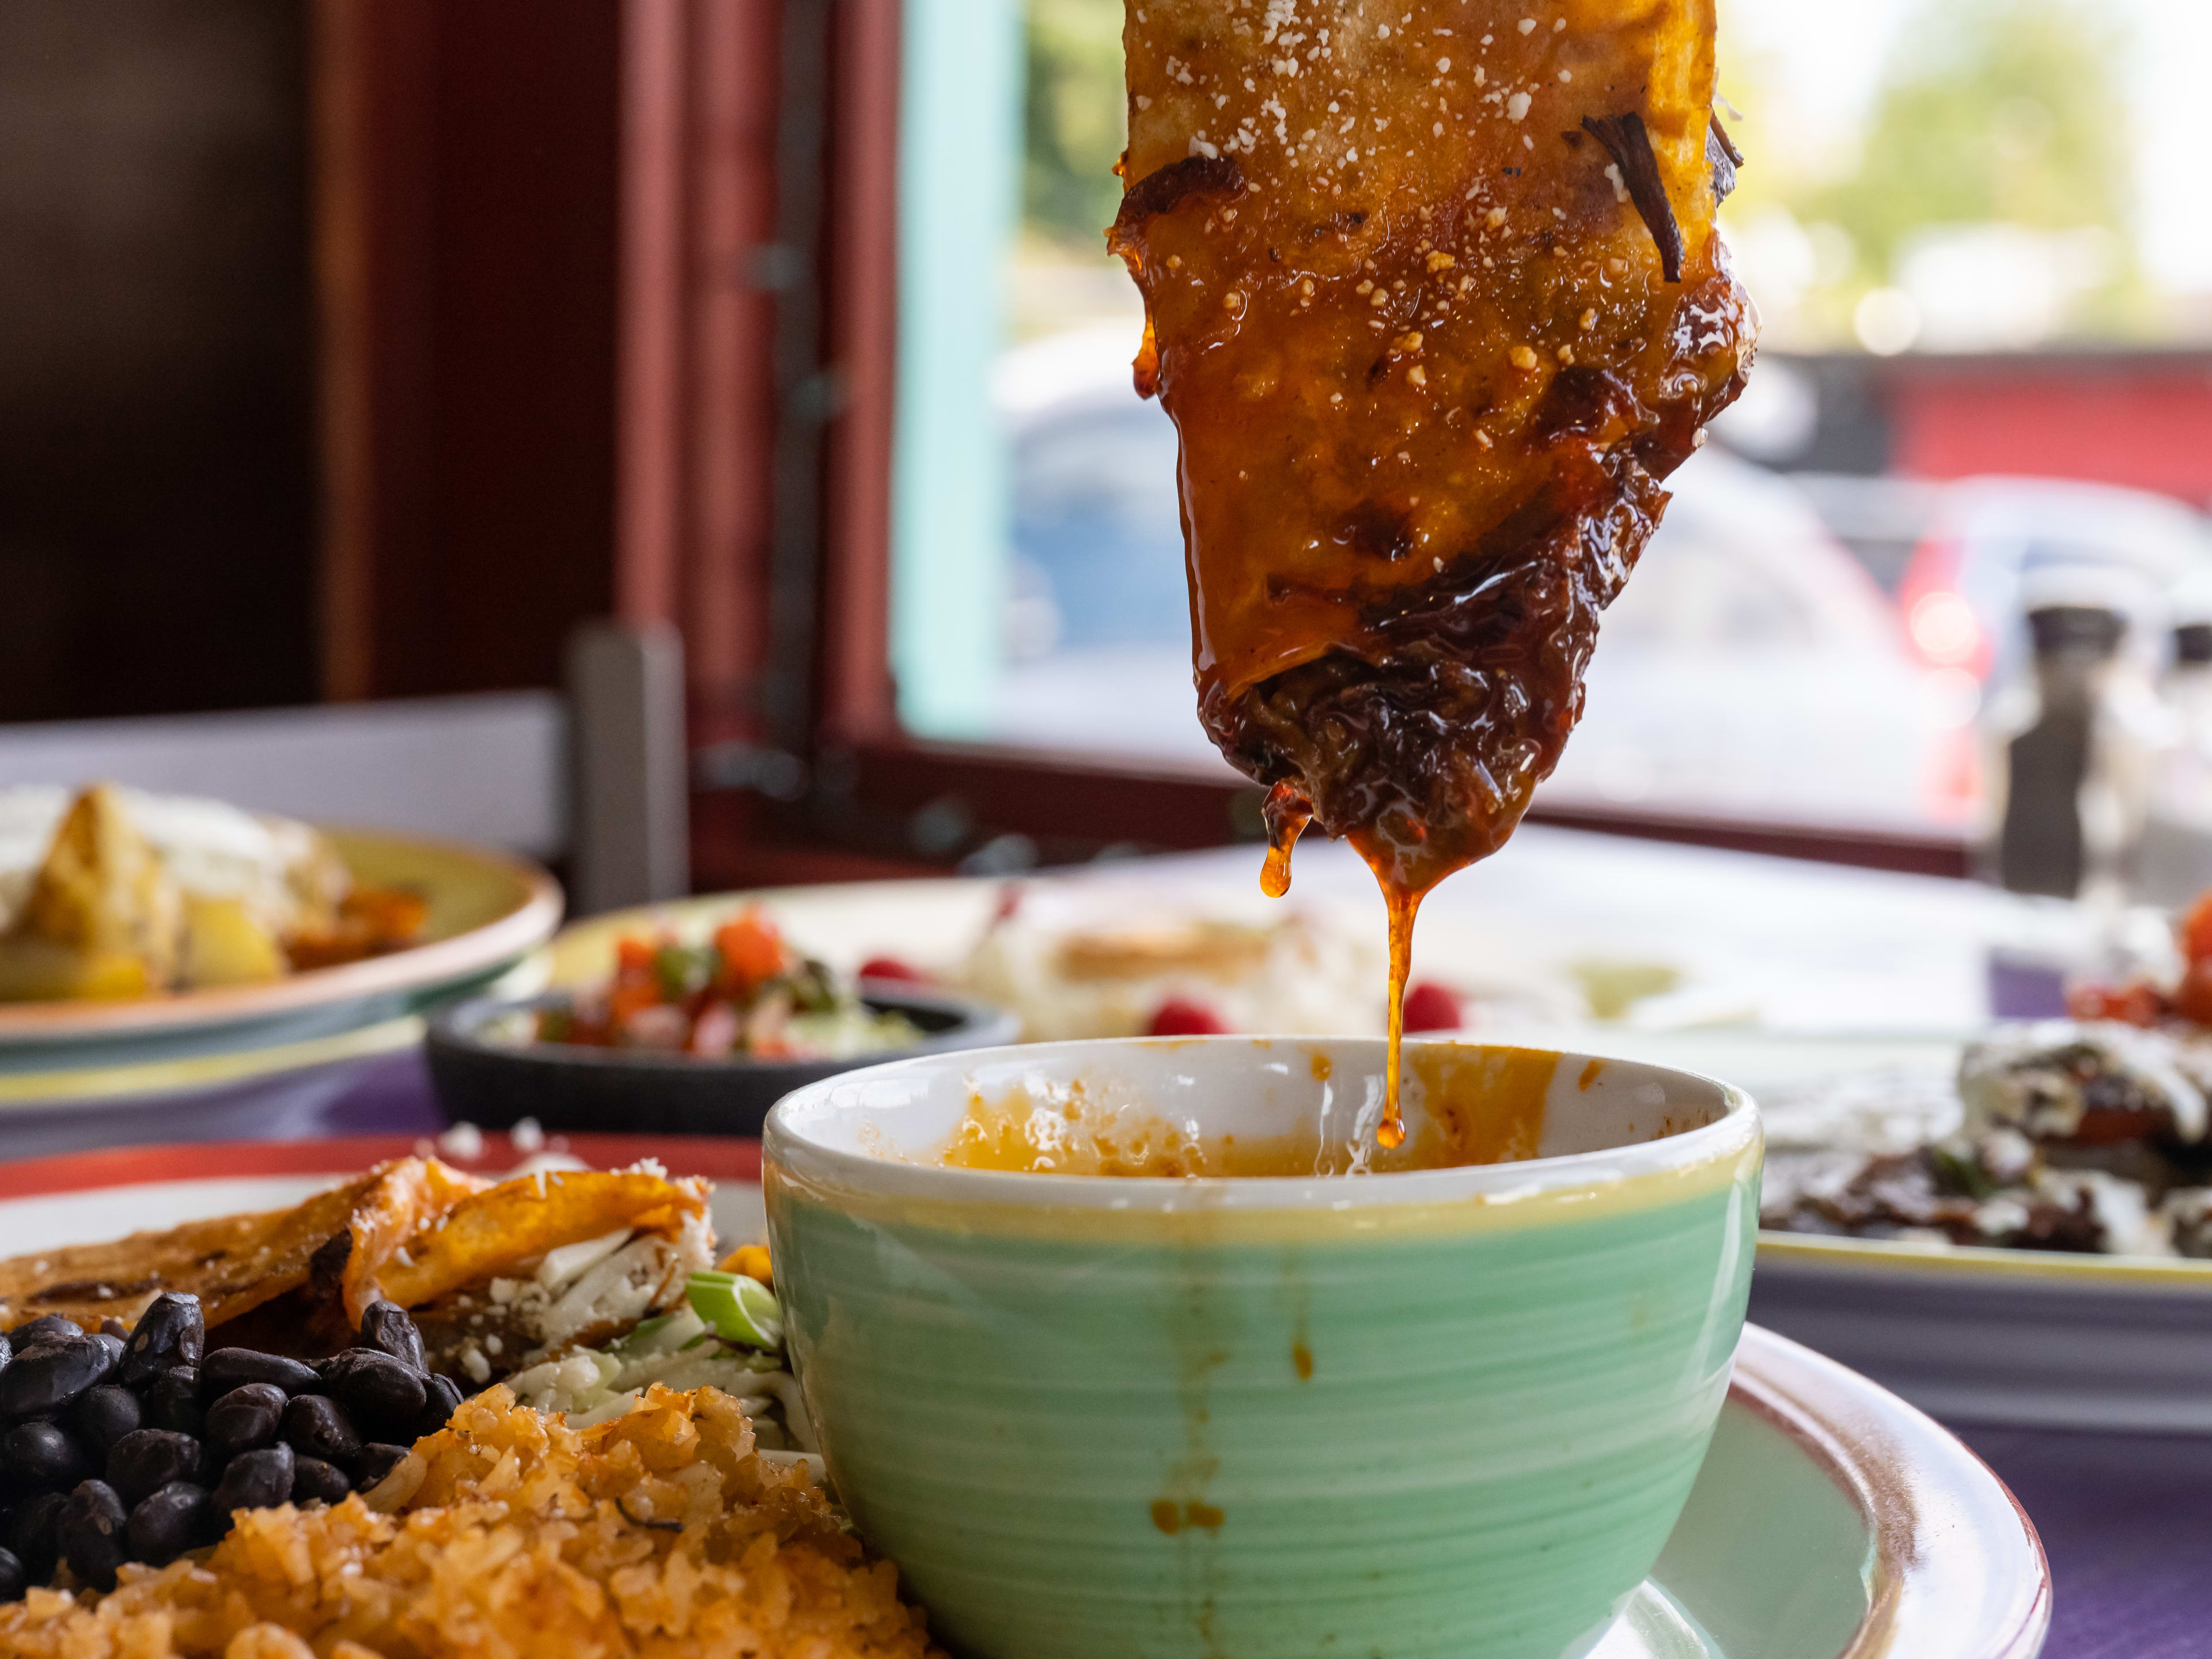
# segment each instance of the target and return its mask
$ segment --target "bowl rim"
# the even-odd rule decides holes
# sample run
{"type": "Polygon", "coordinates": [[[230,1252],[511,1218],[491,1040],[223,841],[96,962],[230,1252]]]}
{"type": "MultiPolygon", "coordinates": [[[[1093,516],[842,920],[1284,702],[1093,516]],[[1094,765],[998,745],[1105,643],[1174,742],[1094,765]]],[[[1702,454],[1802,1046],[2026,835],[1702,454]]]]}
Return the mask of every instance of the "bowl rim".
{"type": "MultiPolygon", "coordinates": [[[[1382,1037],[1235,1036],[1100,1038],[978,1048],[886,1061],[805,1085],[781,1098],[767,1115],[763,1137],[764,1167],[772,1185],[780,1178],[802,1189],[841,1191],[867,1198],[1032,1210],[1086,1210],[1148,1213],[1317,1211],[1346,1214],[1386,1207],[1475,1203],[1498,1206],[1641,1186],[1653,1202],[1676,1190],[1685,1199],[1735,1177],[1742,1165],[1755,1167],[1764,1140],[1755,1104],[1747,1091],[1717,1079],[1651,1063],[1551,1049],[1563,1065],[1589,1062],[1717,1091],[1723,1110],[1711,1122],[1657,1139],[1624,1146],[1495,1164],[1326,1176],[1107,1176],[981,1170],[910,1162],[828,1145],[806,1132],[809,1114],[860,1109],[859,1093],[919,1068],[938,1073],[1012,1064],[1070,1065],[1087,1053],[1266,1050],[1276,1045],[1367,1054],[1378,1068],[1387,1042],[1382,1037]]],[[[1445,1046],[1511,1050],[1519,1045],[1407,1037],[1407,1048],[1445,1046]]]]}
{"type": "Polygon", "coordinates": [[[737,1056],[710,1057],[647,1050],[606,1048],[579,1044],[532,1043],[518,1046],[488,1041],[477,1033],[483,1023],[500,1014],[572,1002],[575,988],[554,987],[525,996],[470,998],[437,1009],[425,1017],[425,1047],[532,1067],[603,1068],[617,1073],[706,1076],[719,1074],[757,1075],[836,1066],[844,1072],[975,1048],[975,1033],[1013,1035],[1017,1018],[1010,1012],[963,994],[905,981],[868,979],[859,981],[862,1000],[881,1006],[924,1005],[960,1015],[961,1024],[941,1031],[927,1033],[921,1041],[874,1055],[789,1057],[770,1060],[737,1056]]]}

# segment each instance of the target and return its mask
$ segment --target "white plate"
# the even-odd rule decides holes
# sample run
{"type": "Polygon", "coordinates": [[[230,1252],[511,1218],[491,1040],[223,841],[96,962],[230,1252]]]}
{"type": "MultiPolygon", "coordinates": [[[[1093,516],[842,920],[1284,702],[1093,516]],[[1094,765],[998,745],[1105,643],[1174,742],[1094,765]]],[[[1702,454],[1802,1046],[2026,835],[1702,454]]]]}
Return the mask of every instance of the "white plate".
{"type": "MultiPolygon", "coordinates": [[[[2000,1482],[1948,1432],[1863,1376],[1754,1327],[1746,1332],[1729,1399],[1699,1479],[1665,1552],[1593,1659],[2034,1659],[2050,1618],[2050,1577],[2033,1529],[2000,1482]]],[[[0,1256],[225,1213],[287,1205],[410,1144],[387,1137],[371,1140],[140,1148],[0,1165],[0,1256]]],[[[725,1242],[755,1237],[762,1224],[757,1145],[744,1140],[575,1136],[572,1149],[593,1164],[659,1155],[672,1171],[715,1176],[714,1221],[725,1242]]],[[[519,1155],[504,1136],[489,1136],[474,1168],[505,1168],[519,1155]]]]}

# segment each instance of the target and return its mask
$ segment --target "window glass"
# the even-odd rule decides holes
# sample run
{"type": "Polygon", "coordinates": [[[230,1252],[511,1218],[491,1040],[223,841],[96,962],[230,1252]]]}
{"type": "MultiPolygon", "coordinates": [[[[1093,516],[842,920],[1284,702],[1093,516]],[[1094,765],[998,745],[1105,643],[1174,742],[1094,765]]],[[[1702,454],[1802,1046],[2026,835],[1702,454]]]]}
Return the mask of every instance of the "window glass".
{"type": "MultiPolygon", "coordinates": [[[[2162,668],[2176,623],[2212,615],[2212,225],[2196,169],[2194,67],[2212,60],[2212,8],[2197,0],[1723,0],[1723,86],[1729,123],[1751,161],[1722,220],[1766,330],[1749,392],[1672,483],[1676,501],[1601,634],[1584,719],[1547,799],[1922,831],[1961,829],[1977,809],[1976,720],[2026,659],[2023,611],[2055,577],[2112,580],[2143,661],[2162,668]]],[[[1193,711],[1173,427],[1128,381],[1142,311],[1101,234],[1120,197],[1121,0],[916,1],[910,8],[897,605],[902,713],[917,732],[1218,767],[1193,711]],[[1005,135],[1005,165],[975,163],[988,130],[1005,135]]]]}

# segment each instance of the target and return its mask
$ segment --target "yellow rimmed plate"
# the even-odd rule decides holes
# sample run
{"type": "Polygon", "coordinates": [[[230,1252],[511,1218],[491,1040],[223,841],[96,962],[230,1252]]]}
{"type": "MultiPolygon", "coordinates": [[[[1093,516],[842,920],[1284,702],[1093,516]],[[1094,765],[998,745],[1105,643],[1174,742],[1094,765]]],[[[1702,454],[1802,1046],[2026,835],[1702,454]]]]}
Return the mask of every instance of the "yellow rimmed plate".
{"type": "Polygon", "coordinates": [[[520,859],[462,845],[364,831],[325,831],[356,878],[366,884],[405,887],[422,894],[428,906],[422,942],[409,950],[259,984],[121,1000],[0,1004],[0,1078],[175,1061],[305,1042],[396,1020],[488,985],[547,940],[559,923],[562,902],[560,887],[545,871],[520,859]]]}

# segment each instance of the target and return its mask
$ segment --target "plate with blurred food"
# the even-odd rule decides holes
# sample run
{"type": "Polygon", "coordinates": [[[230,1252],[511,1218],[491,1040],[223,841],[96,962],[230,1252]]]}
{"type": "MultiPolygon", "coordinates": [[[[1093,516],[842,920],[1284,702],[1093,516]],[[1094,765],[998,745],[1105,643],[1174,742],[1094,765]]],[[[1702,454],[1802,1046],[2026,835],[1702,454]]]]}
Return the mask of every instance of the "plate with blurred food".
{"type": "Polygon", "coordinates": [[[199,1038],[234,1048],[239,1027],[260,1023],[275,1036],[301,1039],[397,1017],[495,977],[548,938],[560,916],[560,890],[541,869],[490,852],[368,832],[321,829],[210,801],[94,785],[76,793],[40,787],[0,792],[0,1070],[50,1069],[58,1045],[98,1041],[102,1052],[179,1053],[199,1038]]]}
{"type": "MultiPolygon", "coordinates": [[[[1359,911],[1327,893],[1279,905],[1254,890],[1231,890],[1180,870],[1174,874],[1098,870],[1076,877],[855,883],[712,896],[590,919],[564,930],[553,947],[553,985],[586,992],[617,977],[623,940],[672,931],[684,939],[704,939],[750,906],[836,972],[867,981],[871,995],[901,986],[972,999],[1012,1013],[1022,1041],[1211,1034],[1373,1035],[1387,1029],[1381,943],[1359,911]]],[[[1563,1029],[1588,1016],[1587,997],[1571,976],[1484,940],[1474,943],[1437,929],[1438,970],[1418,972],[1407,997],[1408,1030],[1563,1029]]]]}
{"type": "Polygon", "coordinates": [[[2212,905],[2199,903],[2178,928],[2181,965],[2168,979],[2074,988],[2072,1018],[2000,1024],[1958,1051],[1954,1065],[1939,1068],[1927,1060],[1838,1073],[1766,1094],[1770,1143],[1753,1307],[1762,1319],[1866,1370],[1929,1409],[1957,1419],[2212,1432],[2212,905]]]}

